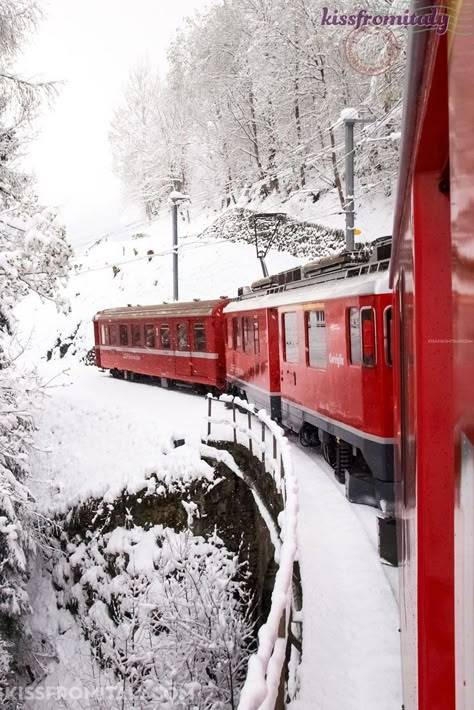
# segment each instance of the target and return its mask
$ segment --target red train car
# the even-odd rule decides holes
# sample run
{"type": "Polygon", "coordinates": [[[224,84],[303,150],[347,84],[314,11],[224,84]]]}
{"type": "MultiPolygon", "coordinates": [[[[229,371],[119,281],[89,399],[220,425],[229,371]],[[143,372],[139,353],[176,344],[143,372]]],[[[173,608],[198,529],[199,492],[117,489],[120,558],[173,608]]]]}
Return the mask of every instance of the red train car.
{"type": "Polygon", "coordinates": [[[110,370],[114,376],[129,378],[136,374],[159,377],[165,387],[175,382],[192,384],[223,391],[225,387],[225,345],[223,309],[228,300],[213,300],[118,308],[100,311],[94,318],[95,349],[97,366],[110,370]]]}
{"type": "Polygon", "coordinates": [[[326,460],[333,465],[339,479],[346,482],[348,497],[355,502],[371,502],[387,512],[393,511],[393,411],[391,406],[393,390],[390,332],[392,308],[387,279],[377,274],[333,284],[328,283],[310,287],[296,299],[296,293],[275,295],[280,321],[281,398],[282,420],[284,425],[311,441],[312,436],[318,435],[326,460]]]}
{"type": "MultiPolygon", "coordinates": [[[[405,710],[471,710],[474,706],[474,225],[474,50],[471,3],[451,3],[449,34],[442,35],[427,31],[413,33],[410,39],[400,175],[394,229],[394,247],[390,278],[395,292],[394,352],[395,356],[396,480],[401,592],[402,654],[405,710]]],[[[429,11],[447,12],[442,4],[436,1],[429,11]]]]}
{"type": "Polygon", "coordinates": [[[253,284],[253,290],[227,305],[225,310],[230,338],[227,350],[227,377],[255,403],[268,408],[267,402],[272,401],[272,412],[278,411],[280,421],[289,429],[299,434],[303,444],[321,446],[326,458],[333,466],[340,480],[345,480],[348,496],[352,501],[370,503],[387,512],[393,511],[393,381],[391,351],[392,298],[389,290],[387,273],[391,238],[383,238],[374,243],[374,256],[369,263],[353,263],[359,257],[349,254],[302,267],[298,279],[291,271],[292,281],[283,284],[282,274],[253,284]],[[268,334],[256,357],[244,334],[257,319],[268,324],[268,334]]]}

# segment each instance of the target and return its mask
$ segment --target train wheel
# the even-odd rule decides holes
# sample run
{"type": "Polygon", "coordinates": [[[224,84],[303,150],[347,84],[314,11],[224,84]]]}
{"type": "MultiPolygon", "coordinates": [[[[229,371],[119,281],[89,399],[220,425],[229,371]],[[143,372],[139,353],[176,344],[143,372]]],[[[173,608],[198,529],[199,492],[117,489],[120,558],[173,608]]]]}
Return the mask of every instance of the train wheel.
{"type": "Polygon", "coordinates": [[[299,434],[299,438],[300,442],[303,447],[319,447],[321,444],[319,437],[317,428],[305,422],[300,430],[299,434]]]}

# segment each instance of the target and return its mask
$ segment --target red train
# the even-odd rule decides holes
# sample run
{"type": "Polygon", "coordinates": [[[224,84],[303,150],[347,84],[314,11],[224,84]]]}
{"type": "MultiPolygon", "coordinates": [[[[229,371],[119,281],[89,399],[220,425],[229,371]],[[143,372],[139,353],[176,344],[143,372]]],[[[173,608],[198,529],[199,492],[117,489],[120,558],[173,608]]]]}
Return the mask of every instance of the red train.
{"type": "MultiPolygon", "coordinates": [[[[399,532],[401,630],[405,710],[471,710],[474,706],[474,226],[474,48],[472,3],[453,2],[449,6],[449,32],[443,35],[428,31],[413,33],[410,38],[398,193],[393,235],[394,242],[390,277],[394,295],[394,326],[396,508],[399,532]]],[[[447,13],[446,5],[435,1],[429,11],[447,13]]]]}
{"type": "Polygon", "coordinates": [[[105,310],[97,314],[94,320],[97,364],[116,376],[132,378],[136,375],[158,376],[165,387],[177,382],[212,390],[233,392],[266,409],[288,429],[298,434],[303,444],[319,447],[341,481],[345,481],[348,499],[377,506],[388,515],[380,517],[382,557],[393,564],[396,560],[395,531],[391,515],[394,510],[393,477],[393,410],[391,334],[392,308],[388,282],[391,237],[374,241],[372,254],[350,253],[316,262],[259,281],[240,292],[236,300],[199,301],[105,310]]]}
{"type": "Polygon", "coordinates": [[[353,501],[376,505],[386,512],[393,512],[393,407],[391,335],[392,301],[387,275],[391,238],[381,238],[373,243],[372,258],[368,261],[359,255],[349,254],[319,260],[302,268],[260,280],[224,308],[227,326],[226,370],[227,381],[233,391],[264,407],[288,429],[298,433],[303,444],[321,446],[325,458],[334,467],[337,478],[346,482],[348,497],[353,501]]]}
{"type": "MultiPolygon", "coordinates": [[[[381,528],[382,547],[389,558],[392,552],[382,543],[391,530],[394,488],[399,560],[404,710],[472,710],[474,706],[474,229],[474,50],[469,3],[450,3],[450,32],[443,35],[428,30],[410,35],[400,174],[388,285],[389,240],[376,241],[371,261],[357,263],[350,254],[261,280],[233,301],[219,301],[207,312],[206,331],[215,335],[201,351],[216,357],[212,372],[197,368],[191,352],[200,352],[192,335],[184,352],[177,344],[179,318],[194,323],[187,310],[196,304],[178,304],[156,307],[155,339],[160,320],[174,315],[172,357],[165,362],[149,342],[140,347],[148,353],[147,369],[126,354],[132,346],[110,344],[100,327],[155,323],[153,314],[143,311],[130,318],[131,309],[103,312],[95,317],[97,362],[116,373],[137,372],[223,389],[241,392],[299,434],[303,444],[318,445],[346,485],[349,498],[377,504],[389,514],[381,528]],[[179,366],[180,352],[187,353],[185,374],[179,366]],[[391,464],[394,443],[394,472],[391,464]]],[[[437,1],[429,10],[444,13],[444,6],[437,1]]],[[[415,2],[411,11],[424,11],[415,2]]]]}

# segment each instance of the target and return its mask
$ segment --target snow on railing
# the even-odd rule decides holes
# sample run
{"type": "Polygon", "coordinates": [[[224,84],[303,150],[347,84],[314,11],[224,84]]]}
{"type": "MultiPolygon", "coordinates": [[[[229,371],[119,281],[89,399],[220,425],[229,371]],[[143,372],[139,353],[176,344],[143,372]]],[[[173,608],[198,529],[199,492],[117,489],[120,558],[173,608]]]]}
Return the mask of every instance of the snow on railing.
{"type": "Polygon", "coordinates": [[[278,517],[280,545],[274,549],[278,565],[271,602],[271,608],[267,619],[258,632],[258,650],[250,657],[246,680],[242,689],[238,710],[269,710],[284,708],[286,651],[291,635],[292,614],[294,598],[293,589],[295,564],[297,557],[297,541],[296,532],[298,503],[296,478],[293,469],[290,449],[282,428],[275,423],[264,410],[257,410],[247,402],[237,397],[222,394],[219,400],[208,394],[207,429],[207,439],[232,441],[246,446],[251,454],[260,459],[266,471],[271,475],[282,498],[284,508],[278,517]],[[223,410],[218,417],[213,415],[213,410],[220,405],[223,410]]]}

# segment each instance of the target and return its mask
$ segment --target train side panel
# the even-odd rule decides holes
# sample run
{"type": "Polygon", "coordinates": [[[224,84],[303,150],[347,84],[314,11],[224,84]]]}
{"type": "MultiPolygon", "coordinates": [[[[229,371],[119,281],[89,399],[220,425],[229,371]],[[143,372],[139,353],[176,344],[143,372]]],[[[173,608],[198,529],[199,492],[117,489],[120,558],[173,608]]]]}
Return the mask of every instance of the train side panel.
{"type": "Polygon", "coordinates": [[[378,482],[374,494],[383,500],[382,506],[393,507],[393,449],[391,337],[391,295],[387,294],[355,296],[279,308],[280,326],[280,367],[283,423],[298,433],[307,423],[360,450],[367,464],[378,482]]]}
{"type": "Polygon", "coordinates": [[[474,85],[472,71],[474,64],[474,44],[472,34],[456,33],[453,37],[449,70],[450,96],[450,192],[452,216],[452,230],[453,301],[452,306],[453,336],[455,445],[455,534],[456,710],[469,710],[474,707],[474,238],[473,234],[474,212],[474,141],[473,137],[474,115],[474,85]]]}
{"type": "Polygon", "coordinates": [[[396,504],[399,538],[401,628],[404,701],[405,710],[456,710],[455,683],[454,584],[454,456],[452,270],[451,218],[449,194],[448,97],[448,36],[421,33],[411,37],[406,106],[399,189],[394,231],[394,242],[391,279],[396,295],[396,385],[395,408],[397,438],[396,457],[396,504]]]}
{"type": "Polygon", "coordinates": [[[245,393],[249,401],[254,403],[258,408],[265,408],[275,420],[280,418],[280,396],[278,338],[278,317],[275,309],[252,309],[249,303],[249,310],[232,312],[232,305],[227,309],[226,318],[227,343],[226,348],[226,378],[228,387],[233,391],[245,393]]]}

